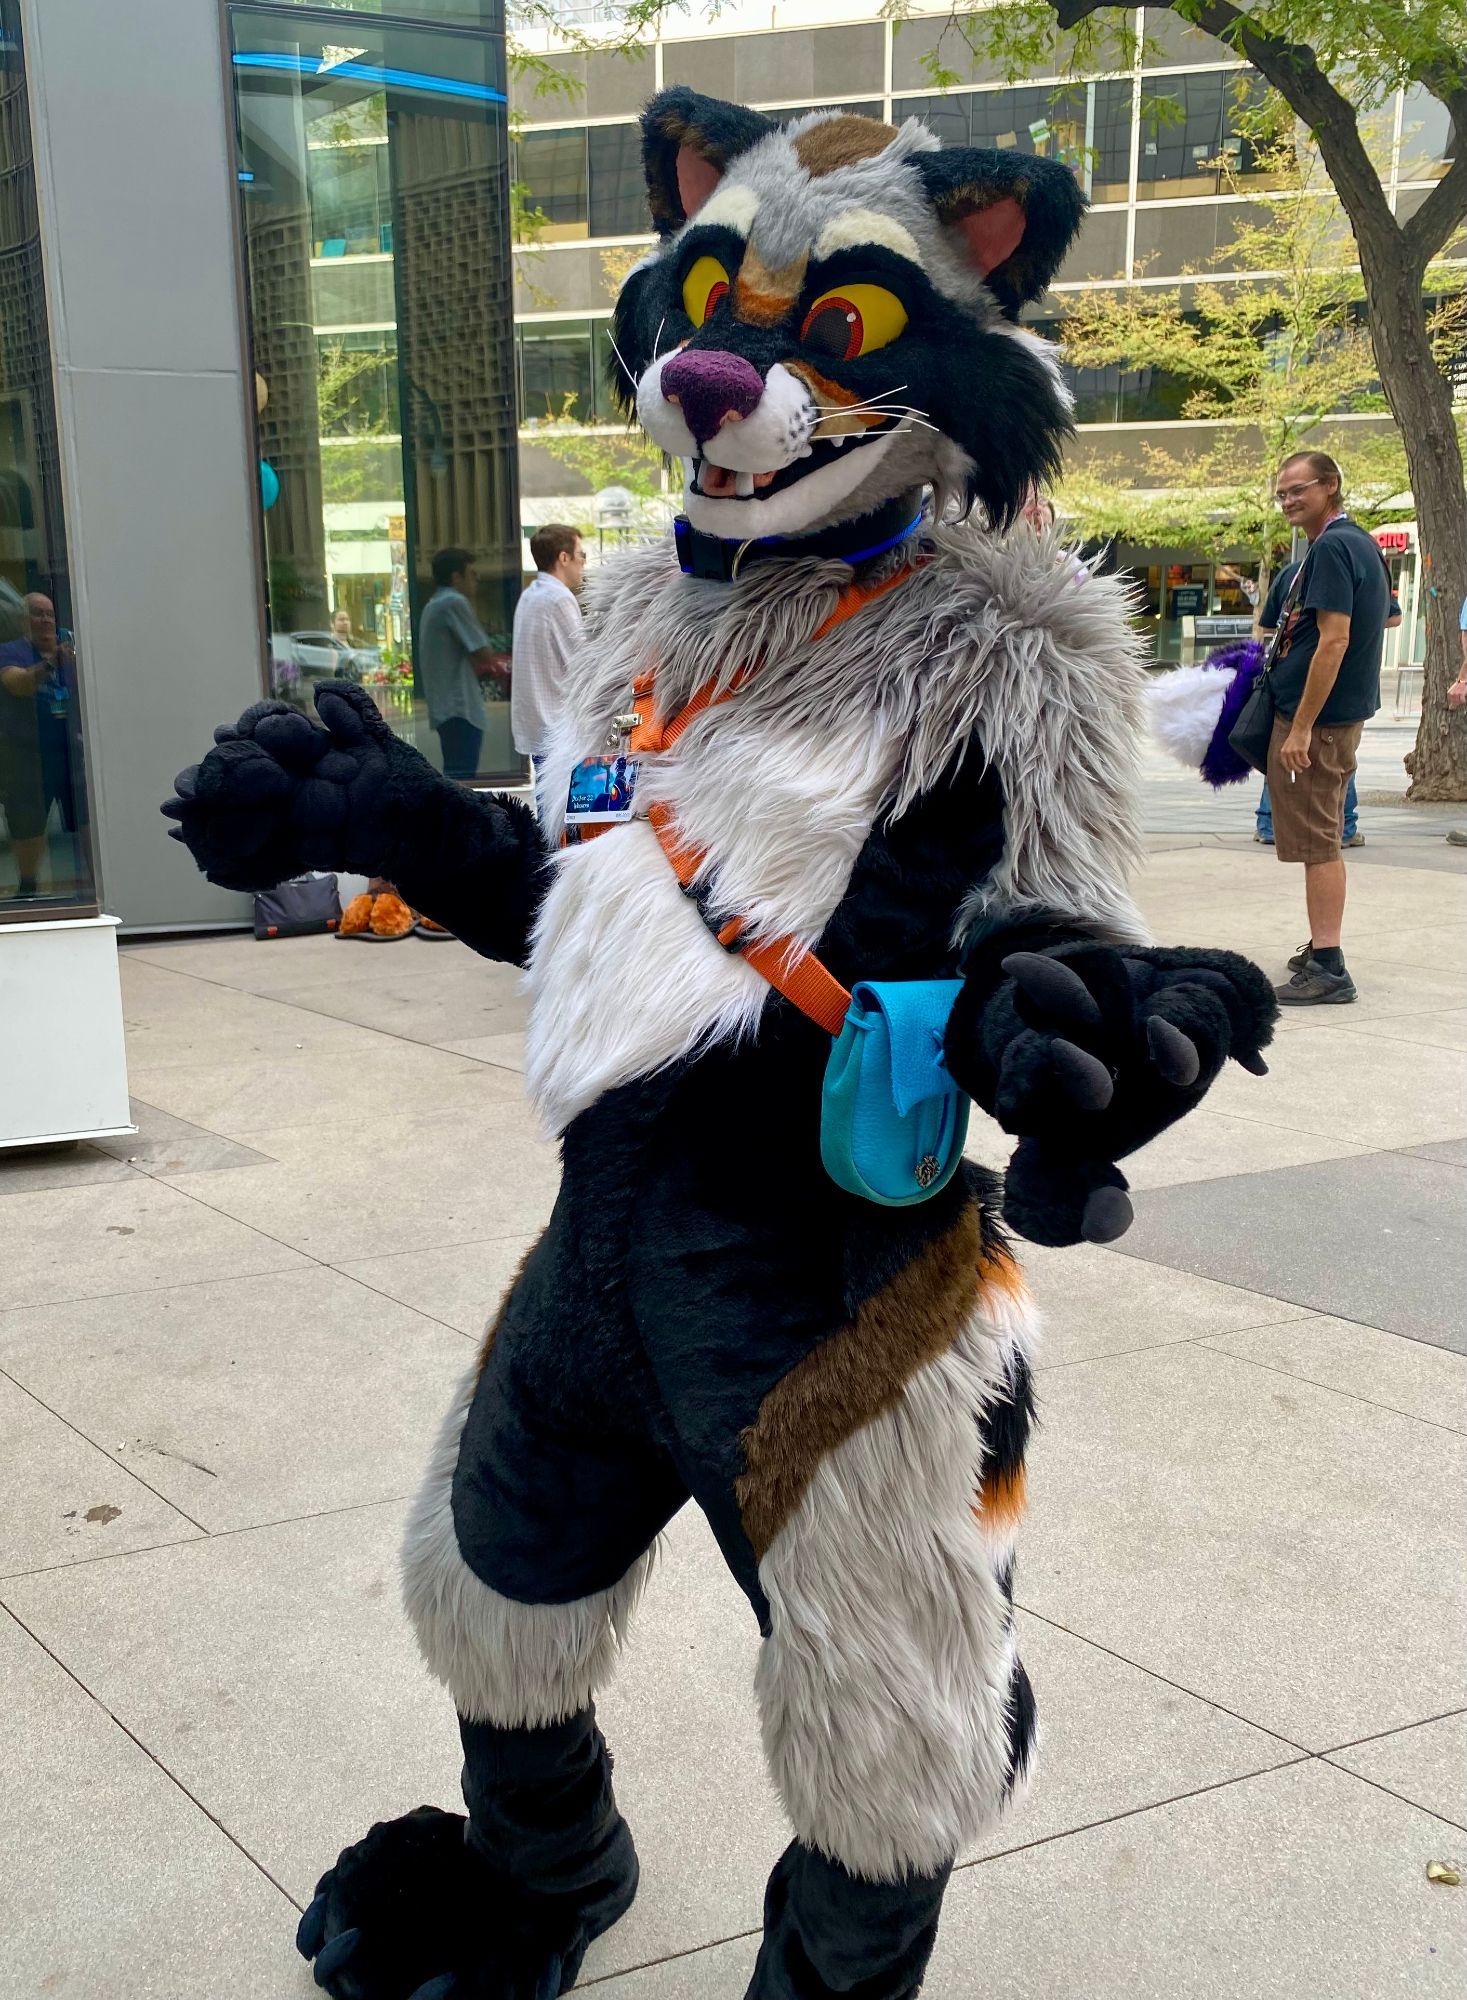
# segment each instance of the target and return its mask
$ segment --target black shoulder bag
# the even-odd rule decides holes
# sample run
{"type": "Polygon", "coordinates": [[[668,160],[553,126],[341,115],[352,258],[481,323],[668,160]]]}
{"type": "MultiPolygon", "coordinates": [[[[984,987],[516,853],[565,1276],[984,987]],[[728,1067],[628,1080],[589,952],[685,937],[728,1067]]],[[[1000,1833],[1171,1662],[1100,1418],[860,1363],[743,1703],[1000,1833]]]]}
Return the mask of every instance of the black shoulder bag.
{"type": "Polygon", "coordinates": [[[1313,552],[1311,547],[1297,569],[1280,612],[1280,616],[1255,686],[1229,735],[1229,745],[1248,765],[1265,778],[1276,710],[1272,678],[1272,671],[1303,589],[1306,574],[1313,552]]]}

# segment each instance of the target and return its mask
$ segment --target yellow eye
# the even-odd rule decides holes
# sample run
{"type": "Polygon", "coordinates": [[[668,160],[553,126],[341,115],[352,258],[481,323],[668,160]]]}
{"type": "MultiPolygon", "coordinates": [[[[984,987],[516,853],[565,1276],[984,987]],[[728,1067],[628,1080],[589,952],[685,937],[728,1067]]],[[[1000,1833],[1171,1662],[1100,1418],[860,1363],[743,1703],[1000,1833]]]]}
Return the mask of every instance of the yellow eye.
{"type": "Polygon", "coordinates": [[[814,302],[804,320],[800,338],[806,347],[845,361],[879,349],[896,339],[907,325],[907,313],[898,296],[881,286],[857,282],[827,292],[814,302]]]}
{"type": "Polygon", "coordinates": [[[684,307],[688,317],[696,327],[706,322],[719,302],[729,291],[730,281],[724,266],[712,255],[703,255],[696,259],[685,277],[682,294],[684,307]]]}

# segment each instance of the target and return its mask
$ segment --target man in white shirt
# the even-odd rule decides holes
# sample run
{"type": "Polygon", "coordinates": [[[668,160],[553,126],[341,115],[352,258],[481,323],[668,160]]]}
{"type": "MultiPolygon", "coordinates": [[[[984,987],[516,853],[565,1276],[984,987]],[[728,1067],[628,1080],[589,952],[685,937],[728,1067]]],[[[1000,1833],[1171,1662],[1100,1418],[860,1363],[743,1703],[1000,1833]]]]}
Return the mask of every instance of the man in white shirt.
{"type": "Polygon", "coordinates": [[[471,781],[477,774],[486,717],[480,682],[494,671],[496,656],[469,600],[476,576],[470,551],[450,546],[433,557],[432,572],[437,588],[420,615],[416,661],[432,727],[440,739],[444,775],[459,781],[471,781]]]}
{"type": "Polygon", "coordinates": [[[571,526],[547,523],[533,534],[529,547],[538,572],[521,596],[514,617],[512,654],[511,717],[515,749],[536,765],[545,751],[551,720],[558,706],[569,659],[581,636],[581,615],[577,599],[584,580],[586,557],[580,534],[571,526]]]}

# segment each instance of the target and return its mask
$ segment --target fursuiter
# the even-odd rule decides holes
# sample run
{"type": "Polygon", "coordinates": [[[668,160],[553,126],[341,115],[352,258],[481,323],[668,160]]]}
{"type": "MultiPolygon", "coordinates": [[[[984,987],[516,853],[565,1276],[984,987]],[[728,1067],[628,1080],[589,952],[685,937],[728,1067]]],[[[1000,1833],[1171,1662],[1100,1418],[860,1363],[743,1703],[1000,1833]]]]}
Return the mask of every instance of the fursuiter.
{"type": "Polygon", "coordinates": [[[1082,199],[1062,167],[1002,153],[942,150],[926,129],[818,113],[781,128],[747,110],[670,89],[644,114],[646,176],[660,244],[628,277],[614,319],[622,399],[685,475],[677,537],[608,562],[591,589],[585,643],[539,777],[538,807],[450,785],[386,728],[360,689],[318,688],[320,727],[268,701],[225,728],[164,809],[211,880],[253,890],[314,866],[379,874],[480,953],[527,968],[529,1091],[563,1150],[560,1194],[447,1417],[406,1535],[404,1597],[425,1658],[458,1709],[467,1817],[424,1806],[344,1849],[300,1923],[299,1948],[338,2000],[544,2000],[573,1986],[587,1948],[633,1901],[638,1867],[592,1702],[613,1668],[662,1528],[691,1497],[702,1509],[764,1635],[755,1685],[770,1772],[794,1831],[766,1893],[755,2000],[897,2000],[920,1989],[950,1868],[1029,1773],[1036,1709],[1014,1642],[1013,1565],[1031,1413],[1034,1319],[1009,1232],[1052,1244],[1113,1238],[1131,1218],[1118,1161],[1197,1104],[1229,1056],[1260,1075],[1275,1002],[1260,970],[1226,951],[1152,947],[1129,894],[1143,679],[1122,589],[1015,520],[1027,488],[1056,467],[1070,408],[1055,357],[1016,320],[1050,280],[1081,219],[1082,199]],[[821,1166],[822,1079],[852,983],[952,980],[957,995],[928,1055],[1018,1142],[1005,1183],[967,1163],[924,1198],[883,1206],[846,1191],[821,1166]],[[563,837],[573,772],[618,748],[639,765],[630,813],[563,837]]]}

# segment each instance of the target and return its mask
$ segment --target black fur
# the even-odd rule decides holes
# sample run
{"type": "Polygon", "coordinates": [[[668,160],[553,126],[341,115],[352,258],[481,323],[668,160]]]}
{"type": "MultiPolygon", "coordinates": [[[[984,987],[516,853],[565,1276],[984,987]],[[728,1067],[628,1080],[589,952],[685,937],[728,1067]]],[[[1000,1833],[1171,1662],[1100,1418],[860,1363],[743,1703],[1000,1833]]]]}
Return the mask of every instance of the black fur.
{"type": "Polygon", "coordinates": [[[687,219],[678,191],[676,164],[678,150],[685,145],[716,167],[723,168],[760,139],[776,129],[774,122],[743,106],[707,97],[679,85],[662,91],[649,102],[642,116],[642,151],[651,211],[659,236],[672,235],[687,219]]]}
{"type": "Polygon", "coordinates": [[[1024,211],[1025,227],[1021,244],[1006,261],[988,273],[985,281],[1010,318],[1017,319],[1020,306],[1037,299],[1051,282],[1082,222],[1088,204],[1071,171],[1062,164],[1015,153],[983,149],[955,148],[916,156],[915,162],[939,218],[951,224],[994,201],[1012,196],[1024,211]]]}
{"type": "Polygon", "coordinates": [[[533,922],[548,882],[550,864],[535,816],[521,801],[467,790],[440,776],[420,753],[393,735],[364,688],[333,680],[317,685],[315,699],[324,729],[281,702],[259,702],[216,732],[216,747],[175,780],[176,795],[161,808],[207,878],[226,888],[256,892],[314,868],[385,877],[406,900],[487,957],[523,964],[533,922]]]}
{"type": "Polygon", "coordinates": [[[745,2000],[912,2000],[919,1992],[936,1937],[938,1914],[951,1868],[924,1875],[911,1874],[899,1883],[876,1883],[853,1877],[838,1863],[795,1840],[777,1862],[766,1889],[764,1940],[745,2000]]]}

